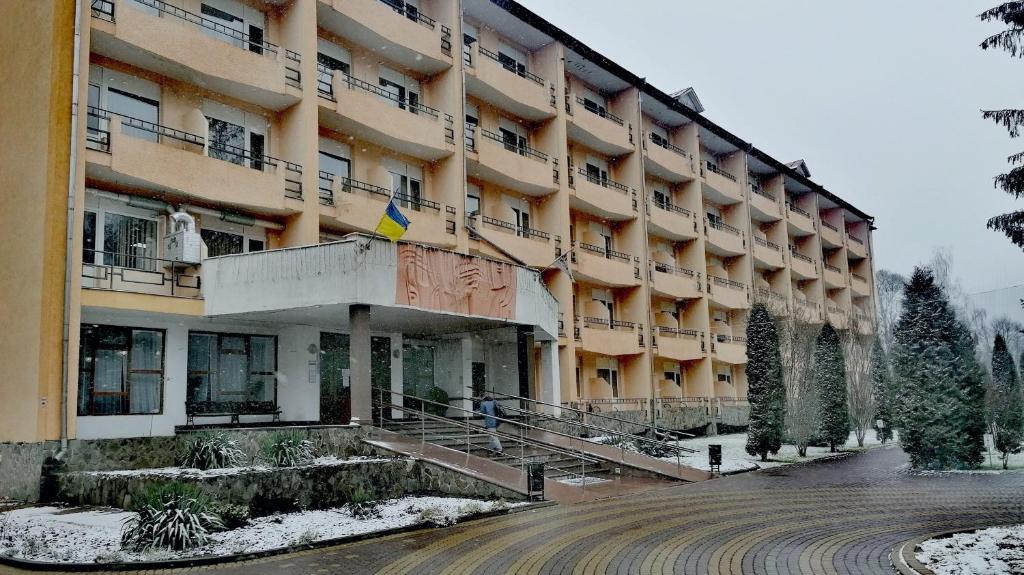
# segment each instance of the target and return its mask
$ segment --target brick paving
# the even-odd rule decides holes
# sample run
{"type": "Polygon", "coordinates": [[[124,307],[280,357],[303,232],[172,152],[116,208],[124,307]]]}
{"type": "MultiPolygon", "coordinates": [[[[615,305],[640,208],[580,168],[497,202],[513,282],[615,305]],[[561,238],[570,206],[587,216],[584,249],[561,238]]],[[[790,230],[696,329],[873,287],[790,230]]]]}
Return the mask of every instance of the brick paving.
{"type": "Polygon", "coordinates": [[[911,538],[944,530],[1024,522],[1024,474],[949,474],[925,476],[906,473],[906,457],[899,449],[878,449],[836,460],[793,466],[575,505],[561,505],[523,513],[466,523],[451,528],[412,533],[251,562],[201,569],[225,575],[258,575],[274,573],[439,573],[534,573],[557,574],[610,573],[757,574],[866,574],[893,573],[888,556],[892,546],[911,538]]]}

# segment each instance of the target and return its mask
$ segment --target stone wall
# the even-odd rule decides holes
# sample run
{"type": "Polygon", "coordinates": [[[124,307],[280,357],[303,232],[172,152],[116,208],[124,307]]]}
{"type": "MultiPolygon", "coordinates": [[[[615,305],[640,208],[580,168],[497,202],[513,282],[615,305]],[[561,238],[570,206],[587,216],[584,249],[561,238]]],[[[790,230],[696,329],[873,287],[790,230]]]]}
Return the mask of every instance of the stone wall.
{"type": "Polygon", "coordinates": [[[749,405],[739,405],[735,406],[721,406],[721,416],[719,420],[721,424],[729,426],[742,427],[749,425],[749,414],[750,410],[749,405]]]}
{"type": "Polygon", "coordinates": [[[694,406],[670,407],[666,406],[661,408],[657,420],[657,424],[659,428],[682,431],[694,429],[705,426],[711,421],[704,406],[694,406]]]}
{"type": "Polygon", "coordinates": [[[38,500],[40,491],[40,480],[42,465],[45,459],[59,449],[59,442],[41,442],[37,443],[0,443],[0,498],[6,498],[33,501],[38,500]]]}

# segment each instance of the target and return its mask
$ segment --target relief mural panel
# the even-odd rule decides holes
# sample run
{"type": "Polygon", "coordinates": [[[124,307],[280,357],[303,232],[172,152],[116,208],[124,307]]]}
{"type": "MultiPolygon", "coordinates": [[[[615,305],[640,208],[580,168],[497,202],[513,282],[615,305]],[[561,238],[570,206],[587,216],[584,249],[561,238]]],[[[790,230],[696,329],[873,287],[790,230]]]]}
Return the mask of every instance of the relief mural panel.
{"type": "Polygon", "coordinates": [[[512,320],[515,314],[516,284],[516,268],[510,264],[409,244],[398,244],[398,270],[396,304],[407,305],[424,309],[512,320]]]}

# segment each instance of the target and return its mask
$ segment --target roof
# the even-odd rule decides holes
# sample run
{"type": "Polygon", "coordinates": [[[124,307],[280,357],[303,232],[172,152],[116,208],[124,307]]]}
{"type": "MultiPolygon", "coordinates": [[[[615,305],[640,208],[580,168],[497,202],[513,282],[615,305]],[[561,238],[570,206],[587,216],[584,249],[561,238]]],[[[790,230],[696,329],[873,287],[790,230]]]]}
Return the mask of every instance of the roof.
{"type": "Polygon", "coordinates": [[[811,177],[810,171],[806,163],[803,159],[795,161],[786,163],[787,166],[801,173],[806,177],[811,177]]]}

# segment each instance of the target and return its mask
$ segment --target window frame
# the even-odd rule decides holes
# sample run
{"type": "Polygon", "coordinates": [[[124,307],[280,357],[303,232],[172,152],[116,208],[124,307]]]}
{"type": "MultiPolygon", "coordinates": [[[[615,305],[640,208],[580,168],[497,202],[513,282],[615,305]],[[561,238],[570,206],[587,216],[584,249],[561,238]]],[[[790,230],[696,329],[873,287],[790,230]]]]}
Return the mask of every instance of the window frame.
{"type": "MultiPolygon", "coordinates": [[[[76,417],[139,416],[163,415],[164,410],[165,377],[167,340],[166,329],[142,327],[87,323],[80,326],[78,396],[76,411],[76,417]],[[125,365],[126,369],[123,391],[118,394],[103,392],[108,395],[122,395],[121,408],[128,407],[127,411],[120,413],[94,413],[95,397],[94,392],[96,380],[95,368],[96,364],[96,351],[100,348],[94,335],[91,348],[91,387],[83,387],[82,376],[86,371],[84,364],[87,354],[85,349],[86,339],[81,332],[90,328],[114,329],[124,331],[127,335],[127,344],[125,365]],[[131,388],[131,373],[159,374],[158,399],[158,410],[149,412],[130,412],[131,388]],[[132,363],[134,335],[136,331],[160,333],[160,369],[132,369],[132,363]],[[89,395],[89,412],[83,414],[81,397],[84,389],[89,395]]],[[[117,349],[104,347],[103,349],[117,349]]]]}
{"type": "MultiPolygon", "coordinates": [[[[278,394],[279,388],[279,381],[278,374],[280,363],[280,338],[275,334],[224,332],[201,330],[191,330],[187,331],[186,350],[186,390],[185,404],[192,403],[191,392],[191,381],[193,374],[200,373],[209,374],[211,371],[193,371],[190,364],[191,348],[191,340],[193,335],[213,336],[217,338],[216,348],[217,352],[217,371],[220,372],[221,342],[222,338],[235,337],[244,339],[246,361],[251,364],[252,344],[251,340],[253,337],[272,338],[274,348],[274,361],[273,370],[269,372],[254,372],[264,376],[273,376],[273,402],[276,407],[280,407],[278,394]]],[[[251,382],[248,377],[254,374],[251,365],[247,365],[247,385],[251,382]]],[[[210,400],[203,400],[212,403],[228,403],[223,401],[217,402],[210,400]]]]}

